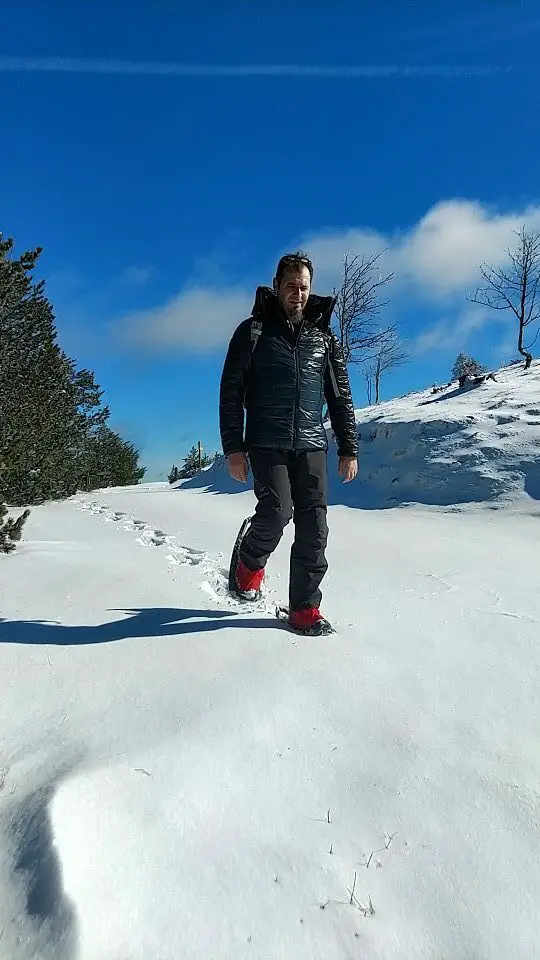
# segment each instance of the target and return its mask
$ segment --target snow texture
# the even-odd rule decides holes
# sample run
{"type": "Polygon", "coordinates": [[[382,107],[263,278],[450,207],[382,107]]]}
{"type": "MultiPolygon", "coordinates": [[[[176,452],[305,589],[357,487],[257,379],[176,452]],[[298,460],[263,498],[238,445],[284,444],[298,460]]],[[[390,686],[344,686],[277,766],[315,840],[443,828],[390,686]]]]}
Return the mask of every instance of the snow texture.
{"type": "MultiPolygon", "coordinates": [[[[504,496],[448,509],[419,503],[406,509],[329,508],[330,533],[324,611],[339,631],[331,637],[301,639],[282,629],[270,611],[286,598],[291,526],[269,564],[266,593],[252,609],[226,595],[227,556],[241,522],[254,508],[252,491],[214,497],[203,489],[155,484],[106,490],[34,508],[16,552],[0,561],[0,960],[291,960],[509,960],[536,960],[538,952],[540,773],[538,675],[540,669],[539,514],[530,486],[540,419],[536,371],[518,387],[519,371],[509,371],[499,383],[431,406],[423,394],[358,415],[361,433],[379,416],[412,446],[413,423],[462,423],[474,415],[481,472],[529,478],[504,488],[504,496]],[[518,419],[492,424],[489,413],[518,419]],[[483,460],[485,447],[500,454],[483,460]]],[[[429,465],[443,440],[440,432],[421,462],[429,465]]]]}

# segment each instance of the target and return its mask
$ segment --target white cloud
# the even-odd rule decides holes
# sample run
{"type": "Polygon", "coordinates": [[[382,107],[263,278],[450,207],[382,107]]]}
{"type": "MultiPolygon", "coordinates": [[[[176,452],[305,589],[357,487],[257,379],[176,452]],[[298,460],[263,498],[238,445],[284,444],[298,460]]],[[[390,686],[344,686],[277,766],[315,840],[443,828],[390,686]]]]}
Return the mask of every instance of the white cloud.
{"type": "Polygon", "coordinates": [[[221,347],[227,343],[234,329],[251,311],[254,296],[241,289],[230,288],[218,289],[207,289],[200,287],[189,287],[161,306],[143,311],[135,312],[122,318],[116,325],[116,333],[123,341],[152,351],[161,352],[166,349],[206,351],[221,347]]]}
{"type": "Polygon", "coordinates": [[[360,255],[373,255],[388,246],[388,240],[378,232],[372,230],[359,228],[352,228],[344,232],[332,232],[308,235],[303,238],[299,246],[307,252],[314,264],[315,272],[315,285],[320,292],[325,292],[335,286],[339,286],[345,253],[351,256],[360,255]]]}
{"type": "MultiPolygon", "coordinates": [[[[439,316],[444,309],[445,316],[419,336],[416,342],[417,352],[463,346],[469,336],[497,318],[476,306],[459,311],[457,304],[473,291],[480,279],[479,266],[484,262],[497,265],[505,263],[507,248],[515,242],[514,232],[522,225],[540,230],[540,205],[508,213],[497,212],[476,201],[450,200],[436,204],[415,224],[404,230],[386,235],[364,226],[352,227],[344,231],[323,231],[300,237],[300,246],[307,251],[315,266],[315,291],[325,294],[340,283],[344,254],[370,255],[385,250],[379,262],[381,272],[394,271],[395,278],[388,292],[394,312],[399,317],[399,303],[406,297],[408,304],[427,299],[439,316]]],[[[255,292],[217,282],[211,271],[206,270],[210,283],[193,283],[164,304],[152,309],[131,314],[116,324],[121,340],[151,350],[178,349],[200,351],[223,347],[236,325],[250,313],[255,292]]]]}
{"type": "Polygon", "coordinates": [[[363,227],[305,236],[301,244],[313,258],[318,284],[333,286],[338,282],[344,254],[369,254],[383,249],[387,251],[380,262],[382,270],[394,271],[395,277],[394,290],[406,284],[414,286],[418,295],[437,299],[466,294],[479,280],[478,268],[483,261],[497,266],[505,261],[507,248],[513,245],[515,238],[512,232],[524,224],[534,229],[540,229],[540,207],[532,206],[523,210],[504,214],[493,211],[476,201],[453,200],[442,202],[431,208],[418,223],[394,235],[385,235],[363,227]]]}
{"type": "Polygon", "coordinates": [[[515,238],[512,233],[524,223],[535,229],[540,229],[540,207],[531,207],[520,212],[500,214],[490,211],[478,202],[454,200],[440,203],[433,207],[412,230],[394,245],[392,251],[393,268],[399,276],[408,277],[427,293],[441,295],[463,292],[478,281],[478,267],[483,261],[497,266],[505,261],[507,248],[513,245],[515,238]]]}

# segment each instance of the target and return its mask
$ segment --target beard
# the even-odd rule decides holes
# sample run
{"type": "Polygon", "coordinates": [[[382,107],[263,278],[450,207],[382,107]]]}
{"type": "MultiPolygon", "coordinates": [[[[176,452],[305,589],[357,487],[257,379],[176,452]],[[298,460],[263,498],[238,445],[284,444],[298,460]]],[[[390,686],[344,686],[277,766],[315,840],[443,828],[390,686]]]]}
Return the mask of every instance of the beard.
{"type": "Polygon", "coordinates": [[[303,317],[303,311],[301,307],[288,307],[285,311],[290,322],[295,326],[297,326],[301,324],[303,317]]]}

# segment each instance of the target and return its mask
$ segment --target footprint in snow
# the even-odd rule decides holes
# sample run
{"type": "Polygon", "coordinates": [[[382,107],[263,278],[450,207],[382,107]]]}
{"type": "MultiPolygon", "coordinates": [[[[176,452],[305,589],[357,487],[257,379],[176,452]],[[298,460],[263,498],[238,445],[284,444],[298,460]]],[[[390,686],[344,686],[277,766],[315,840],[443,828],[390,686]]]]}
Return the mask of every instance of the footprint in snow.
{"type": "MultiPolygon", "coordinates": [[[[203,551],[178,543],[177,538],[138,519],[132,517],[120,511],[115,511],[95,501],[82,503],[81,509],[87,510],[93,514],[102,516],[106,522],[123,521],[123,529],[127,532],[134,534],[137,542],[142,546],[168,546],[170,552],[165,556],[171,567],[182,566],[198,566],[201,574],[206,577],[200,584],[200,589],[215,601],[230,609],[246,612],[245,604],[230,596],[228,588],[228,568],[223,566],[223,555],[220,554],[213,558],[203,551]]],[[[249,606],[250,612],[274,613],[276,600],[271,598],[275,593],[267,587],[265,593],[259,602],[249,606]]]]}
{"type": "Polygon", "coordinates": [[[203,551],[199,551],[176,543],[172,545],[172,550],[171,555],[168,559],[175,565],[199,565],[206,559],[208,559],[207,554],[203,551]]]}

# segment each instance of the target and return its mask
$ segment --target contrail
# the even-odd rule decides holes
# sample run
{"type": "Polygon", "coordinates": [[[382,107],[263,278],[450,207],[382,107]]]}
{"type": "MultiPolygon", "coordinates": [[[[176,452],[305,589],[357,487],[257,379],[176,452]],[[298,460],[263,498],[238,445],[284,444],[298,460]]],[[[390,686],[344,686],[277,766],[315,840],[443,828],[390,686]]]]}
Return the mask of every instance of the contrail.
{"type": "Polygon", "coordinates": [[[176,62],[144,62],[102,59],[51,57],[20,57],[0,55],[0,72],[71,73],[134,76],[209,77],[304,77],[345,79],[407,77],[465,77],[484,76],[510,71],[511,67],[499,67],[475,65],[361,65],[339,66],[281,64],[210,65],[189,64],[176,62]]]}

